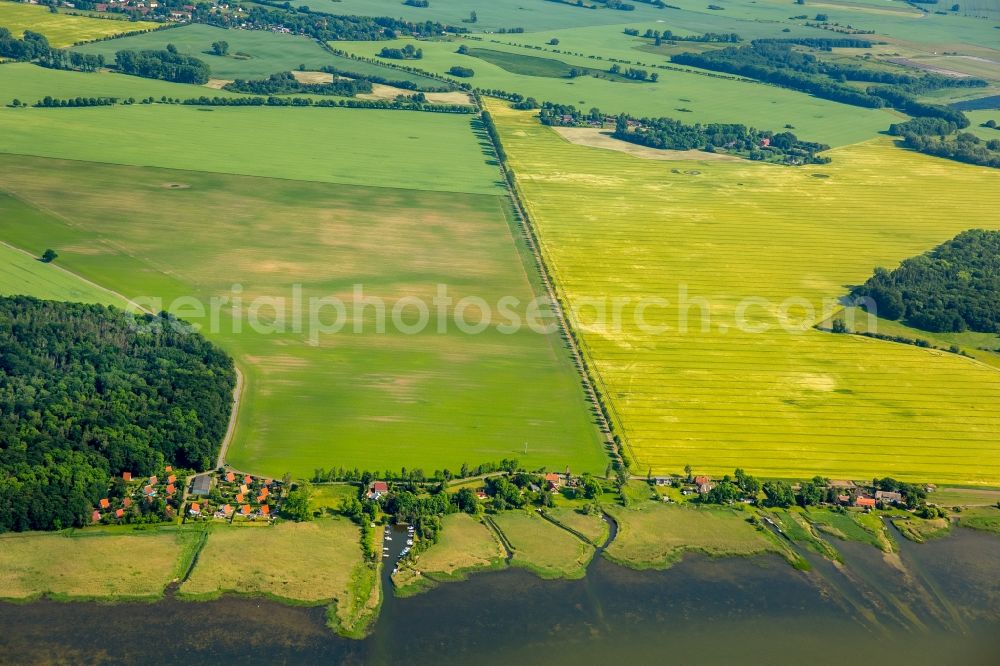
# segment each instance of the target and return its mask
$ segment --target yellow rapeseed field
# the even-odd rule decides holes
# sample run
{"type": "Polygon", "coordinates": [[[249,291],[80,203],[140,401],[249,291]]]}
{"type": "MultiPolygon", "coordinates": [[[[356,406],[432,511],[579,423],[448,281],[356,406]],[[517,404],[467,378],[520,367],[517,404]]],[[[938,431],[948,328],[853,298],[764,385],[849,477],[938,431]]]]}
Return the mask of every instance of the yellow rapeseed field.
{"type": "Polygon", "coordinates": [[[48,7],[2,1],[0,5],[0,27],[6,27],[15,37],[20,38],[26,29],[45,35],[52,47],[65,48],[74,44],[129,32],[149,30],[160,28],[161,24],[143,21],[134,22],[50,12],[48,7]]]}
{"type": "Polygon", "coordinates": [[[741,161],[655,161],[570,143],[526,113],[489,103],[522,196],[538,232],[544,254],[626,448],[639,472],[680,472],[687,463],[700,473],[725,473],[739,465],[758,475],[780,477],[893,475],[904,479],[1000,484],[1000,371],[946,352],[811,329],[878,265],[891,267],[970,228],[1000,228],[1000,172],[916,154],[879,139],[830,151],[832,164],[794,168],[741,161]]]}

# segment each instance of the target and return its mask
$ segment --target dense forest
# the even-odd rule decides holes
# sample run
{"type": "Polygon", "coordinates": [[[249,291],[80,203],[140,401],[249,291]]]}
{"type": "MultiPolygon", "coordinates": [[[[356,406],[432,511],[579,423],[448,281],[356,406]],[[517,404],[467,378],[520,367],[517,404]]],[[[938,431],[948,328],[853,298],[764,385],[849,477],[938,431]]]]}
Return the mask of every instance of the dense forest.
{"type": "Polygon", "coordinates": [[[851,292],[858,299],[870,299],[877,309],[878,316],[892,320],[902,320],[913,327],[932,332],[959,332],[967,330],[1000,333],[1000,231],[969,230],[923,255],[905,260],[895,271],[877,267],[873,276],[851,292]]]}
{"type": "Polygon", "coordinates": [[[199,335],[166,316],[134,318],[127,313],[103,306],[49,302],[26,297],[0,298],[0,531],[58,528],[85,524],[92,508],[107,492],[111,478],[126,471],[145,476],[167,464],[204,470],[212,465],[227,428],[235,379],[233,360],[199,335]]]}
{"type": "Polygon", "coordinates": [[[119,71],[130,75],[181,83],[203,84],[208,81],[210,73],[208,65],[197,58],[180,54],[172,44],[168,44],[166,50],[121,50],[116,53],[116,66],[119,71]]]}
{"type": "Polygon", "coordinates": [[[250,80],[238,79],[225,85],[224,89],[237,92],[259,95],[275,95],[296,93],[353,97],[359,93],[369,93],[373,90],[371,83],[364,80],[344,79],[336,78],[330,83],[303,83],[297,80],[291,72],[280,72],[263,79],[250,80]]]}

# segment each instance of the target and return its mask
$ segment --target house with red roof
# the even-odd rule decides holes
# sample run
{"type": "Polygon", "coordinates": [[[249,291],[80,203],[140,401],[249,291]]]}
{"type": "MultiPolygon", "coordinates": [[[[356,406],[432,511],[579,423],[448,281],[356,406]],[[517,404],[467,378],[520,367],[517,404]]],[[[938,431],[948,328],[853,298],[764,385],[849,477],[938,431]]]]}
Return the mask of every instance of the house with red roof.
{"type": "Polygon", "coordinates": [[[169,465],[165,467],[165,472],[169,473],[173,472],[173,470],[172,466],[169,466],[169,465]]]}
{"type": "Polygon", "coordinates": [[[99,503],[102,509],[106,509],[110,507],[110,503],[108,498],[102,498],[99,503]]]}
{"type": "Polygon", "coordinates": [[[158,480],[157,476],[154,475],[149,478],[149,484],[152,485],[156,485],[158,484],[158,480]]]}
{"type": "Polygon", "coordinates": [[[545,484],[546,482],[548,490],[555,491],[562,485],[563,481],[559,474],[555,473],[547,473],[544,478],[545,484]]]}
{"type": "Polygon", "coordinates": [[[131,498],[126,496],[123,500],[123,506],[126,508],[131,507],[133,503],[131,498]]]}
{"type": "Polygon", "coordinates": [[[99,511],[95,510],[92,513],[91,521],[94,523],[100,522],[102,515],[99,511]]]}
{"type": "Polygon", "coordinates": [[[132,480],[132,473],[130,472],[123,472],[122,477],[124,481],[128,482],[132,480]]]}
{"type": "Polygon", "coordinates": [[[190,505],[189,513],[192,515],[201,515],[201,508],[199,503],[195,502],[190,505]]]}
{"type": "Polygon", "coordinates": [[[236,477],[234,473],[230,471],[225,476],[225,480],[230,483],[235,482],[236,477]]]}
{"type": "Polygon", "coordinates": [[[124,512],[125,513],[123,509],[117,509],[115,513],[116,517],[116,518],[120,519],[124,516],[124,512]]]}
{"type": "Polygon", "coordinates": [[[252,484],[253,481],[251,476],[249,475],[245,475],[244,480],[244,484],[248,486],[252,484]]]}
{"type": "Polygon", "coordinates": [[[241,513],[243,516],[247,516],[251,514],[251,509],[250,505],[244,504],[241,508],[241,513]]]}
{"type": "Polygon", "coordinates": [[[367,495],[369,499],[376,500],[388,493],[388,486],[387,482],[381,481],[374,481],[371,485],[370,489],[367,495]]]}
{"type": "Polygon", "coordinates": [[[237,503],[242,504],[244,501],[244,493],[240,493],[236,495],[235,500],[237,503]]]}
{"type": "Polygon", "coordinates": [[[169,483],[166,487],[166,492],[168,496],[172,496],[174,494],[175,490],[175,486],[169,483]]]}
{"type": "Polygon", "coordinates": [[[148,496],[146,497],[151,497],[155,496],[156,492],[151,485],[146,485],[143,490],[144,495],[148,496]]]}
{"type": "Polygon", "coordinates": [[[866,508],[875,508],[876,504],[876,500],[874,498],[862,497],[857,497],[855,501],[855,506],[866,508]]]}
{"type": "Polygon", "coordinates": [[[169,475],[167,479],[167,483],[170,484],[174,484],[176,480],[176,476],[174,475],[169,475]]]}
{"type": "Polygon", "coordinates": [[[270,511],[270,509],[268,505],[265,504],[260,507],[260,513],[265,516],[269,515],[270,511]]]}

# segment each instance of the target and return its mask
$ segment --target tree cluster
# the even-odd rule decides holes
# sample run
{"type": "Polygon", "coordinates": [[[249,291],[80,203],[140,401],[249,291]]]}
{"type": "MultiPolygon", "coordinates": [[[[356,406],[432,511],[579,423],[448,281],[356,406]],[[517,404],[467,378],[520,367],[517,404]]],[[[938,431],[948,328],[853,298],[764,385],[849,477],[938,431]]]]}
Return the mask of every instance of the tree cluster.
{"type": "Polygon", "coordinates": [[[749,45],[725,48],[701,53],[681,53],[671,57],[671,62],[747,77],[812,94],[825,99],[868,108],[893,107],[914,116],[945,118],[965,127],[969,122],[962,113],[946,106],[919,102],[910,95],[945,87],[981,87],[987,85],[983,79],[957,79],[931,74],[916,76],[841,64],[820,59],[811,54],[794,50],[790,42],[767,40],[756,40],[749,45]],[[848,80],[881,84],[863,90],[847,85],[848,80]]]}
{"type": "Polygon", "coordinates": [[[289,2],[278,2],[271,0],[260,0],[252,4],[247,13],[209,13],[195,17],[198,21],[223,27],[237,27],[268,30],[277,27],[286,28],[297,34],[307,35],[320,41],[372,41],[396,39],[401,36],[426,37],[442,36],[447,32],[463,32],[463,29],[450,27],[434,21],[414,22],[387,17],[374,17],[331,14],[311,9],[304,5],[295,7],[289,2]]]}
{"type": "Polygon", "coordinates": [[[874,306],[879,317],[894,320],[902,319],[910,326],[933,332],[958,332],[968,330],[1000,334],[1000,231],[970,230],[962,233],[926,254],[905,260],[896,270],[876,269],[873,276],[851,292],[853,296],[874,306]]]}
{"type": "Polygon", "coordinates": [[[144,476],[162,468],[166,461],[185,468],[206,469],[212,465],[228,424],[235,378],[232,360],[202,337],[170,317],[136,317],[105,306],[49,302],[26,297],[0,298],[0,531],[60,528],[88,524],[92,508],[108,491],[110,479],[125,471],[144,476]]]}
{"type": "Polygon", "coordinates": [[[397,48],[383,47],[378,53],[379,57],[390,59],[407,60],[422,59],[423,53],[421,48],[415,48],[412,44],[408,44],[401,48],[397,48]]]}
{"type": "Polygon", "coordinates": [[[303,83],[297,80],[291,72],[282,72],[271,75],[264,79],[248,80],[238,79],[225,85],[224,89],[236,92],[260,95],[277,95],[298,93],[303,94],[329,95],[347,97],[353,97],[359,93],[369,93],[373,90],[370,82],[362,79],[346,79],[336,78],[330,83],[303,83]]]}
{"type": "Polygon", "coordinates": [[[709,32],[699,35],[693,35],[687,36],[674,34],[671,30],[663,30],[663,31],[648,29],[640,35],[640,30],[627,28],[623,31],[629,35],[641,37],[654,40],[655,44],[659,45],[663,42],[688,42],[711,43],[737,43],[743,40],[737,33],[719,33],[709,32]]]}
{"type": "Polygon", "coordinates": [[[32,31],[25,31],[22,39],[15,38],[7,28],[0,27],[0,57],[6,58],[18,61],[34,61],[42,66],[53,69],[72,69],[84,71],[95,71],[100,67],[104,66],[105,60],[103,55],[82,54],[66,50],[51,48],[46,37],[32,31]]]}
{"type": "Polygon", "coordinates": [[[116,53],[116,68],[125,74],[180,83],[203,84],[208,81],[210,73],[208,65],[200,59],[178,53],[171,44],[164,50],[121,50],[116,53]]]}

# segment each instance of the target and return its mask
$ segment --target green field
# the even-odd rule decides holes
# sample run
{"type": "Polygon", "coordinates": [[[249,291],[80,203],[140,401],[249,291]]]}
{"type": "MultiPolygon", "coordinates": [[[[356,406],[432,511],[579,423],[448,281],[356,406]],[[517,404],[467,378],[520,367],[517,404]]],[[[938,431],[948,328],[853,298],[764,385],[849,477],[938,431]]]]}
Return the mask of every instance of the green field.
{"type": "Polygon", "coordinates": [[[618,11],[605,9],[589,10],[546,0],[444,0],[432,0],[428,8],[417,8],[404,5],[398,0],[314,0],[310,5],[311,9],[343,15],[384,16],[402,18],[412,21],[437,21],[475,31],[490,31],[520,27],[528,31],[549,30],[561,27],[620,24],[630,21],[661,18],[664,11],[636,2],[634,11],[618,11]],[[477,23],[466,23],[471,11],[476,11],[477,23]]]}
{"type": "MultiPolygon", "coordinates": [[[[494,311],[501,297],[512,296],[527,304],[534,294],[533,275],[526,270],[501,197],[303,182],[2,155],[3,187],[37,209],[29,215],[4,216],[0,222],[0,239],[36,254],[54,246],[60,265],[135,299],[146,296],[164,299],[150,309],[167,308],[176,298],[193,296],[206,305],[215,297],[234,298],[233,284],[242,288],[241,330],[236,331],[231,306],[222,307],[214,333],[210,313],[177,310],[233,356],[247,379],[236,434],[226,460],[239,469],[280,477],[285,471],[308,478],[317,467],[355,466],[373,470],[407,468],[437,469],[517,457],[531,466],[601,471],[607,462],[575,371],[560,339],[524,328],[513,334],[500,333],[494,324],[478,336],[450,326],[445,336],[435,326],[412,336],[392,325],[388,311],[404,297],[436,297],[437,284],[445,284],[455,302],[468,295],[484,298],[494,311]],[[308,307],[298,332],[290,308],[298,284],[305,305],[311,297],[340,296],[351,310],[340,333],[310,335],[308,307]],[[387,303],[386,333],[377,333],[374,305],[359,316],[351,304],[355,284],[387,303]],[[287,299],[284,331],[270,328],[279,316],[265,301],[257,331],[248,326],[250,303],[255,297],[287,299]],[[363,330],[355,334],[354,317],[363,330]]],[[[438,183],[444,174],[433,172],[434,155],[424,156],[423,167],[438,183]]],[[[463,136],[454,130],[451,147],[457,155],[463,136]]],[[[491,183],[465,177],[477,189],[489,190],[491,183]]],[[[404,324],[417,316],[411,306],[403,312],[404,324]]],[[[334,310],[326,309],[319,321],[330,324],[334,310]]],[[[479,320],[475,307],[467,312],[470,323],[479,320]]],[[[394,182],[403,175],[386,173],[382,179],[394,182]]],[[[378,182],[373,166],[366,180],[378,182]]]]}
{"type": "Polygon", "coordinates": [[[150,33],[89,44],[74,49],[82,53],[101,54],[111,63],[117,51],[124,49],[163,49],[172,43],[180,53],[199,58],[209,65],[212,77],[218,79],[263,78],[273,73],[295,70],[304,65],[306,70],[317,70],[327,65],[346,71],[384,77],[392,80],[409,81],[422,86],[441,87],[441,83],[437,80],[331,54],[308,37],[257,30],[228,30],[203,24],[191,24],[159,33],[150,33]],[[229,55],[219,56],[210,53],[212,42],[223,40],[229,44],[229,55]]]}
{"type": "MultiPolygon", "coordinates": [[[[90,284],[52,264],[44,264],[23,252],[0,242],[0,296],[26,295],[47,300],[53,300],[126,306],[122,300],[102,289],[90,284]]],[[[0,214],[7,215],[11,213],[10,198],[6,196],[0,196],[0,214]]]]}
{"type": "Polygon", "coordinates": [[[852,336],[836,336],[811,329],[848,289],[868,277],[875,266],[889,266],[927,250],[969,227],[1000,227],[1000,173],[903,151],[884,139],[831,151],[832,163],[821,167],[787,168],[739,161],[661,162],[570,144],[526,114],[492,104],[506,150],[547,258],[636,469],[678,473],[686,464],[720,475],[740,466],[760,476],[868,478],[887,474],[906,479],[995,484],[1000,480],[1000,418],[993,407],[1000,398],[1000,374],[996,369],[952,354],[852,336]],[[612,317],[612,297],[633,299],[622,306],[621,327],[612,317]],[[637,301],[661,297],[642,313],[648,326],[638,326],[637,301]],[[599,318],[594,303],[604,303],[608,316],[599,318]]]}
{"type": "Polygon", "coordinates": [[[172,529],[163,529],[144,532],[116,529],[89,529],[82,533],[15,533],[0,535],[0,599],[26,600],[42,596],[64,599],[86,599],[109,600],[148,599],[160,597],[168,584],[183,575],[200,536],[197,532],[172,529]]]}
{"type": "Polygon", "coordinates": [[[765,534],[746,521],[750,514],[720,508],[700,509],[680,507],[676,505],[647,502],[632,508],[610,506],[605,508],[619,525],[618,535],[605,552],[605,556],[617,563],[636,569],[667,568],[678,562],[685,552],[698,552],[713,556],[750,555],[779,550],[765,534]]]}
{"type": "Polygon", "coordinates": [[[557,578],[582,578],[595,552],[594,546],[582,541],[574,535],[544,519],[534,512],[516,511],[506,511],[491,517],[515,550],[510,564],[527,569],[546,579],[557,578]]]}
{"type": "MultiPolygon", "coordinates": [[[[132,97],[139,99],[150,96],[159,99],[163,96],[184,99],[203,96],[237,97],[237,93],[221,90],[213,90],[200,86],[162,81],[106,72],[86,73],[45,68],[29,63],[8,63],[0,67],[0,102],[4,107],[16,99],[29,106],[47,96],[63,99],[79,97],[117,97],[121,99],[132,97]]],[[[0,108],[0,112],[18,112],[26,110],[0,108]]],[[[72,109],[70,113],[84,109],[72,109]]],[[[45,109],[60,111],[65,109],[45,109]]],[[[106,108],[97,110],[113,110],[106,108]]]]}
{"type": "MultiPolygon", "coordinates": [[[[853,143],[873,137],[898,118],[886,111],[864,109],[819,99],[794,91],[730,77],[705,75],[689,68],[684,71],[661,69],[657,83],[625,82],[587,76],[562,79],[551,78],[559,62],[572,66],[608,70],[612,63],[569,53],[541,52],[501,43],[482,43],[471,40],[420,42],[424,55],[418,67],[443,74],[456,65],[473,68],[475,75],[470,81],[474,86],[485,89],[500,89],[534,97],[538,100],[572,104],[585,109],[595,106],[608,113],[628,113],[640,116],[669,116],[687,122],[735,122],[778,131],[788,123],[801,138],[836,145],[853,143]],[[545,59],[545,75],[518,74],[480,58],[455,53],[462,42],[471,47],[508,52],[518,56],[531,56],[545,59]]],[[[399,40],[391,42],[333,42],[334,47],[373,58],[383,46],[400,46],[410,41],[399,40]]],[[[604,50],[598,43],[581,53],[628,58],[649,64],[648,54],[604,50]]],[[[620,26],[602,28],[609,33],[622,38],[620,26]]],[[[522,41],[523,35],[499,35],[498,38],[522,41]]],[[[514,58],[523,68],[525,60],[514,58]]]]}
{"type": "Polygon", "coordinates": [[[48,7],[10,2],[0,0],[0,26],[9,29],[13,36],[20,38],[26,29],[43,34],[54,48],[62,48],[81,42],[103,38],[126,32],[161,28],[161,24],[143,21],[132,22],[100,19],[49,12],[48,7]]]}
{"type": "Polygon", "coordinates": [[[320,108],[230,107],[207,109],[197,107],[158,104],[70,109],[0,109],[0,152],[108,163],[357,185],[377,184],[381,186],[416,190],[494,194],[501,193],[498,173],[485,156],[479,139],[471,130],[472,116],[399,111],[320,108]],[[446,159],[440,151],[445,145],[450,149],[446,159]]]}

